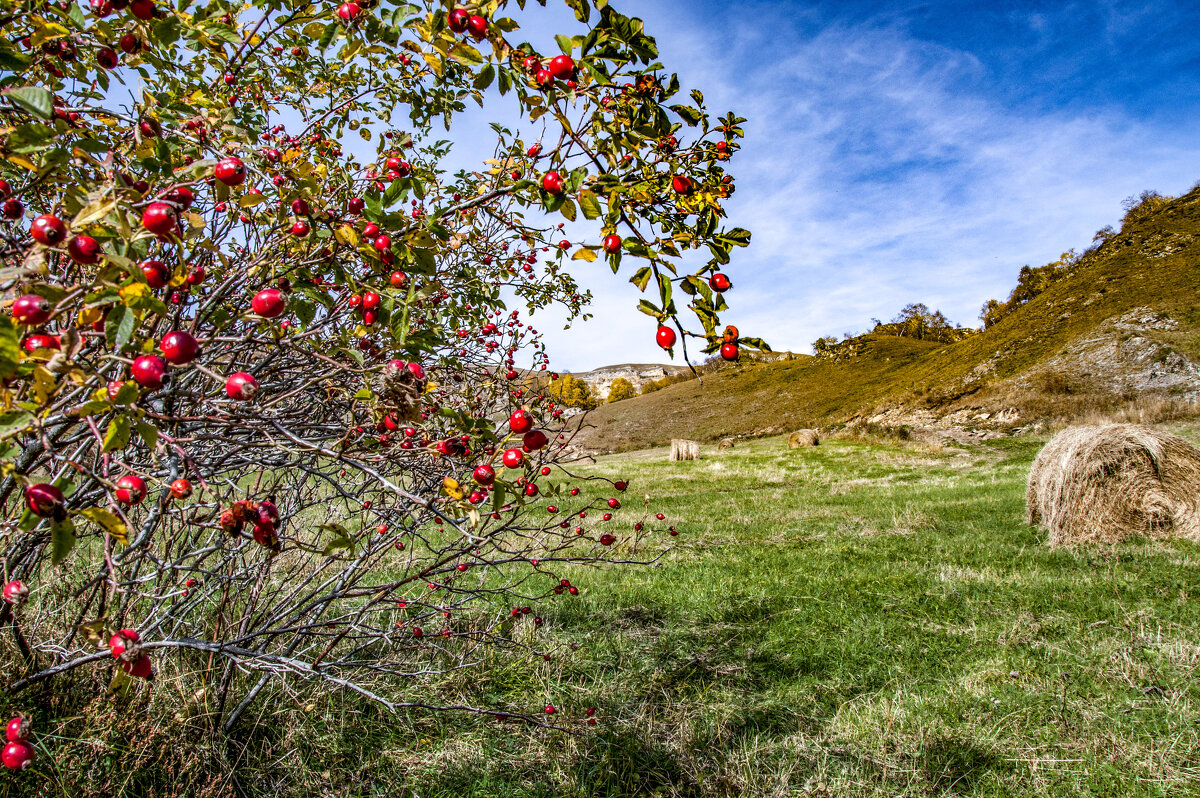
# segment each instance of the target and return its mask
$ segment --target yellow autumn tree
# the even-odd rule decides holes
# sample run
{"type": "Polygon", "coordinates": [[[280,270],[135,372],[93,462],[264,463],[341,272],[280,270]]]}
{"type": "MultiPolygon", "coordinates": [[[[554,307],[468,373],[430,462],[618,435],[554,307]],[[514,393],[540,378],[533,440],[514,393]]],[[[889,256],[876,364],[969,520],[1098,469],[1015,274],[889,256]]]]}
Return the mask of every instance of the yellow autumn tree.
{"type": "Polygon", "coordinates": [[[597,401],[586,382],[569,374],[564,374],[550,384],[549,393],[555,402],[563,406],[589,410],[594,409],[597,405],[597,401]]]}
{"type": "Polygon", "coordinates": [[[611,403],[630,398],[636,395],[634,387],[630,381],[622,377],[617,377],[610,386],[607,402],[611,403]]]}

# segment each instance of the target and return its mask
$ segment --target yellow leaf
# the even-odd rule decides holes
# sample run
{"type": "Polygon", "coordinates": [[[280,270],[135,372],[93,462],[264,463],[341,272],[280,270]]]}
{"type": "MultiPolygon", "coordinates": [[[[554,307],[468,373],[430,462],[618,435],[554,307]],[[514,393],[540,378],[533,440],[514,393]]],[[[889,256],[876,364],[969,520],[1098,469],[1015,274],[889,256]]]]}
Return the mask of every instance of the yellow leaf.
{"type": "Polygon", "coordinates": [[[461,500],[464,495],[463,491],[458,482],[452,478],[446,477],[443,482],[443,484],[446,494],[451,498],[455,500],[461,500]]]}
{"type": "Polygon", "coordinates": [[[84,327],[99,321],[104,317],[103,311],[97,307],[89,307],[81,310],[78,315],[79,322],[79,326],[84,327]]]}
{"type": "Polygon", "coordinates": [[[335,230],[334,237],[341,245],[355,247],[359,242],[359,238],[357,230],[351,224],[343,224],[335,230]]]}
{"type": "Polygon", "coordinates": [[[116,201],[110,201],[106,202],[98,201],[92,203],[80,211],[70,225],[76,227],[82,226],[93,222],[103,218],[116,208],[116,201]]]}
{"type": "Polygon", "coordinates": [[[56,380],[53,374],[41,364],[35,366],[33,372],[34,380],[31,388],[34,400],[40,405],[45,403],[53,393],[56,387],[56,380]]]}
{"type": "Polygon", "coordinates": [[[147,283],[135,282],[119,289],[119,295],[125,304],[129,304],[131,300],[141,299],[150,293],[151,290],[147,283]]]}
{"type": "Polygon", "coordinates": [[[101,508],[92,507],[81,510],[79,514],[96,524],[120,544],[127,545],[129,541],[127,527],[118,516],[101,508]]]}
{"type": "Polygon", "coordinates": [[[583,247],[574,253],[572,257],[573,260],[584,260],[589,262],[593,262],[598,258],[596,253],[592,248],[583,247]]]}
{"type": "Polygon", "coordinates": [[[43,21],[38,18],[34,18],[39,21],[40,25],[30,38],[30,47],[37,47],[48,41],[69,35],[69,31],[64,27],[56,23],[43,21]]]}
{"type": "Polygon", "coordinates": [[[14,154],[6,156],[9,161],[30,171],[36,172],[38,167],[29,159],[21,155],[16,155],[14,154]]]}
{"type": "Polygon", "coordinates": [[[437,390],[439,386],[436,382],[428,381],[426,388],[425,393],[429,394],[437,390]]]}

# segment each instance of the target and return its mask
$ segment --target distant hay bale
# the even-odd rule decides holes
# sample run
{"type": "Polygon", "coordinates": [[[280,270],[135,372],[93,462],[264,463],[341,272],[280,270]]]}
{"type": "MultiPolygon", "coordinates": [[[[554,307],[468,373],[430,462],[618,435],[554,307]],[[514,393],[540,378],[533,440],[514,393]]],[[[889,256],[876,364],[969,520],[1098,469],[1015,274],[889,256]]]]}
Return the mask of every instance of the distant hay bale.
{"type": "Polygon", "coordinates": [[[810,429],[801,429],[791,434],[788,440],[789,449],[803,448],[807,447],[818,446],[820,442],[819,436],[816,430],[810,429]]]}
{"type": "Polygon", "coordinates": [[[1118,424],[1114,425],[1071,427],[1059,433],[1041,450],[1032,467],[1027,488],[1027,522],[1032,525],[1040,525],[1050,532],[1050,545],[1067,545],[1089,542],[1115,543],[1136,535],[1200,539],[1200,452],[1181,438],[1144,425],[1118,424]]]}
{"type": "Polygon", "coordinates": [[[689,460],[695,460],[699,458],[700,443],[694,441],[679,439],[673,439],[671,443],[671,447],[670,462],[689,460]]]}
{"type": "Polygon", "coordinates": [[[721,450],[731,449],[735,447],[735,438],[728,437],[720,440],[718,445],[718,449],[721,450]]]}

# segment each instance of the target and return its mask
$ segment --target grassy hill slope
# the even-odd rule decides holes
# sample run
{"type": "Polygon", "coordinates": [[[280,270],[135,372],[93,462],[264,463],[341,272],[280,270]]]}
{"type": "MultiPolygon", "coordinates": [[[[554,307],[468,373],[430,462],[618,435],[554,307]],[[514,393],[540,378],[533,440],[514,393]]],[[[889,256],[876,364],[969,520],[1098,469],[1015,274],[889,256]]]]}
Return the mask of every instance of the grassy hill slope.
{"type": "Polygon", "coordinates": [[[804,356],[790,361],[742,364],[644,396],[604,406],[588,416],[583,442],[596,449],[621,450],[660,444],[675,436],[711,441],[725,436],[771,434],[802,426],[839,424],[892,410],[896,418],[915,411],[931,419],[982,408],[992,410],[1010,407],[1023,422],[1038,417],[1065,416],[1134,399],[1129,395],[1114,395],[1110,386],[1088,384],[1088,363],[1063,365],[1054,359],[1066,345],[1096,331],[1102,324],[1140,307],[1169,315],[1176,329],[1137,333],[1152,338],[1150,351],[1157,359],[1176,354],[1187,360],[1200,359],[1200,193],[1199,188],[1136,218],[1132,213],[1119,233],[1085,255],[1069,274],[991,328],[950,345],[890,336],[862,335],[857,357],[841,362],[804,356]]]}

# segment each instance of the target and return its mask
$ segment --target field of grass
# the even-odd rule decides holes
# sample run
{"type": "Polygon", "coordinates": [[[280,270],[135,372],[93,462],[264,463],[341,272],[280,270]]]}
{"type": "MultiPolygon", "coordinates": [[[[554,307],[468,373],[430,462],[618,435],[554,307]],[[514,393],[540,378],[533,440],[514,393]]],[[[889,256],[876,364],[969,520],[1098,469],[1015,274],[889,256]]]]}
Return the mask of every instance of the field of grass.
{"type": "Polygon", "coordinates": [[[576,735],[454,715],[391,716],[341,696],[300,700],[284,691],[260,708],[255,728],[222,747],[198,731],[169,685],[113,723],[112,699],[97,698],[66,726],[77,730],[43,742],[60,752],[53,766],[65,783],[87,784],[87,769],[119,762],[133,774],[127,781],[104,776],[110,795],[530,796],[1176,796],[1200,793],[1200,602],[1200,547],[1180,541],[1052,551],[1023,521],[1024,479],[1041,439],[1016,439],[950,450],[831,440],[814,449],[791,451],[777,438],[722,452],[707,448],[698,462],[670,464],[663,449],[601,458],[590,471],[632,480],[623,515],[646,493],[682,534],[642,540],[643,553],[663,555],[654,567],[579,570],[569,575],[582,595],[540,608],[558,654],[552,661],[507,659],[428,687],[429,694],[536,707],[552,702],[576,735]],[[135,735],[154,733],[160,746],[185,749],[156,757],[135,735]],[[204,780],[216,757],[237,775],[204,780]],[[193,774],[188,788],[172,787],[175,769],[193,774]],[[581,726],[584,708],[598,707],[596,727],[581,726]]]}

